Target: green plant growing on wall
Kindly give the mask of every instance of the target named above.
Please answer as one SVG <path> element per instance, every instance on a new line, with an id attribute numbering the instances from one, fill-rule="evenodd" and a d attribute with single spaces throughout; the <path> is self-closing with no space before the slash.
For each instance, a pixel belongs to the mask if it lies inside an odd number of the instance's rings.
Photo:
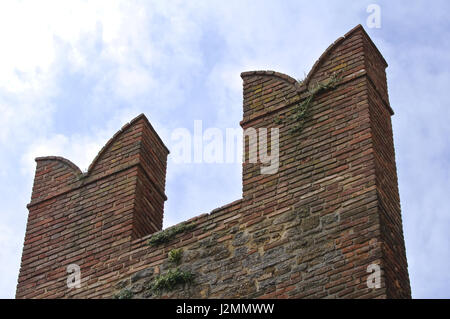
<path id="1" fill-rule="evenodd" d="M 293 120 L 297 123 L 291 130 L 291 134 L 296 133 L 301 133 L 304 127 L 307 118 L 311 109 L 312 103 L 315 97 L 319 94 L 325 91 L 330 89 L 334 89 L 341 80 L 341 78 L 337 73 L 333 73 L 330 78 L 323 82 L 318 83 L 308 90 L 308 96 L 301 102 L 297 105 L 294 111 Z"/>
<path id="2" fill-rule="evenodd" d="M 131 299 L 133 297 L 133 293 L 128 289 L 124 288 L 126 289 L 122 289 L 119 293 L 115 294 L 113 298 L 116 299 Z"/>
<path id="3" fill-rule="evenodd" d="M 159 276 L 155 278 L 149 288 L 154 294 L 161 295 L 165 291 L 170 291 L 174 290 L 177 286 L 182 285 L 190 284 L 194 282 L 195 275 L 189 271 L 184 271 L 177 268 L 176 270 L 171 269 L 165 274 Z"/>
<path id="4" fill-rule="evenodd" d="M 306 72 L 302 72 L 304 73 L 303 78 L 299 79 L 301 78 L 298 78 L 297 81 L 300 85 L 302 85 L 307 77 L 307 76 Z"/>
<path id="5" fill-rule="evenodd" d="M 170 250 L 168 254 L 168 258 L 169 262 L 170 262 L 176 265 L 179 265 L 181 261 L 182 255 L 183 252 L 181 248 L 177 249 L 174 249 Z"/>
<path id="6" fill-rule="evenodd" d="M 274 123 L 278 125 L 281 124 L 282 124 L 282 120 L 277 114 L 274 119 Z"/>
<path id="7" fill-rule="evenodd" d="M 177 234 L 185 232 L 190 230 L 194 228 L 196 224 L 179 224 L 181 225 L 174 226 L 169 228 L 154 235 L 149 239 L 148 244 L 148 245 L 153 246 L 157 246 L 168 242 L 174 238 Z"/>

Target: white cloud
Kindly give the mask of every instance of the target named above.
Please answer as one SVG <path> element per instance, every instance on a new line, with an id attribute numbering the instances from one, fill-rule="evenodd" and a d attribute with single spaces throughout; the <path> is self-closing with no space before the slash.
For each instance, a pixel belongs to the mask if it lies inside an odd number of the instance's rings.
<path id="1" fill-rule="evenodd" d="M 0 223 L 0 261 L 1 259 L 0 268 L 1 279 L 0 282 L 0 298 L 11 298 L 15 295 L 11 288 L 15 287 L 17 283 L 17 276 L 20 263 L 20 257 L 21 253 L 20 246 L 23 242 L 23 235 L 18 233 L 9 226 L 3 223 Z"/>

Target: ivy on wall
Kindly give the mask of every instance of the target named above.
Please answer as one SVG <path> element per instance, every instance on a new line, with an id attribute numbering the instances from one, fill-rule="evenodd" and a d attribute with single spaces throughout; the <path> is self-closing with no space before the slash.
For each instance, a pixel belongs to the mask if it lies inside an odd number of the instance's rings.
<path id="1" fill-rule="evenodd" d="M 328 79 L 313 86 L 308 91 L 307 97 L 297 104 L 294 110 L 294 114 L 292 116 L 292 121 L 295 123 L 294 127 L 290 130 L 290 134 L 301 133 L 304 127 L 307 118 L 310 113 L 313 102 L 315 97 L 319 94 L 330 89 L 334 89 L 342 79 L 338 73 L 333 73 Z M 283 121 L 277 115 L 274 120 L 275 124 L 282 124 Z M 300 80 L 299 82 L 300 84 L 304 81 Z"/>
<path id="2" fill-rule="evenodd" d="M 174 238 L 177 234 L 185 232 L 191 230 L 195 227 L 195 224 L 181 224 L 169 228 L 160 232 L 159 232 L 151 237 L 148 242 L 148 245 L 153 246 L 157 246 L 168 242 Z"/>

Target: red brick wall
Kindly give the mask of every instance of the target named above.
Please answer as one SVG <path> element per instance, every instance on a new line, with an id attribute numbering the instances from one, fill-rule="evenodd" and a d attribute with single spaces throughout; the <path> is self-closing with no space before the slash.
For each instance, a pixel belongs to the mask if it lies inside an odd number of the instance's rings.
<path id="1" fill-rule="evenodd" d="M 228 298 L 244 297 L 259 298 L 410 298 L 410 290 L 400 211 L 393 141 L 385 71 L 387 64 L 361 26 L 358 26 L 330 46 L 318 60 L 305 80 L 300 83 L 286 75 L 270 71 L 244 72 L 243 128 L 279 128 L 279 168 L 276 174 L 260 174 L 261 163 L 243 163 L 243 197 L 235 202 L 190 220 L 195 228 L 177 235 L 168 242 L 157 246 L 148 246 L 148 241 L 161 226 L 164 200 L 165 171 L 167 151 L 145 118 L 140 116 L 122 130 L 102 151 L 85 176 L 68 160 L 53 158 L 39 159 L 36 174 L 17 293 L 17 298 L 72 297 L 112 297 L 125 291 L 135 298 L 171 297 Z M 314 99 L 303 130 L 297 134 L 290 131 L 297 124 L 292 119 L 296 106 L 305 99 L 318 82 L 326 81 L 336 71 L 341 78 L 335 87 L 320 93 Z M 177 267 L 195 276 L 195 282 L 158 295 L 150 289 L 155 278 Z M 81 265 L 82 288 L 67 289 L 65 268 L 70 262 Z M 367 266 L 377 263 L 381 269 L 381 288 L 367 288 Z M 168 252 L 175 248 L 182 248 L 182 263 L 176 267 L 168 259 Z"/>
<path id="2" fill-rule="evenodd" d="M 29 213 L 18 286 L 16 294 L 17 298 L 26 297 L 67 297 L 78 295 L 78 291 L 68 291 L 66 284 L 67 275 L 66 270 L 67 265 L 74 263 L 81 267 L 82 285 L 97 285 L 100 278 L 112 276 L 116 270 L 109 268 L 109 259 L 119 255 L 130 248 L 130 241 L 134 238 L 141 237 L 161 229 L 164 199 L 164 185 L 167 151 L 144 116 L 139 116 L 115 135 L 101 151 L 90 167 L 87 173 L 83 174 L 76 166 L 66 159 L 54 157 L 38 158 L 31 203 L 28 205 Z M 149 154 L 158 154 L 152 159 L 148 159 Z"/>

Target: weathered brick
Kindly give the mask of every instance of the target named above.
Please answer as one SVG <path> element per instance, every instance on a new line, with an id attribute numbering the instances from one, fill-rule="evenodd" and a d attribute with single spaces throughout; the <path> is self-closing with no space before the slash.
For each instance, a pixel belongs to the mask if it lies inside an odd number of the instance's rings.
<path id="1" fill-rule="evenodd" d="M 319 59 L 302 84 L 287 75 L 271 71 L 243 72 L 243 128 L 279 128 L 279 169 L 275 174 L 265 175 L 260 174 L 261 163 L 243 163 L 243 196 L 239 200 L 187 221 L 195 227 L 158 245 L 147 246 L 149 239 L 162 228 L 167 150 L 145 117 L 141 115 L 125 126 L 104 146 L 85 174 L 68 160 L 57 157 L 38 158 L 19 277 L 16 298 L 109 298 L 127 288 L 134 298 L 159 298 L 149 288 L 156 276 L 165 274 L 176 266 L 167 257 L 174 248 L 180 249 L 181 259 L 180 269 L 192 272 L 197 278 L 192 286 L 178 286 L 172 291 L 165 291 L 161 297 L 182 298 L 407 298 L 411 296 L 402 229 L 391 121 L 392 110 L 389 104 L 385 70 L 387 64 L 361 26 L 357 26 L 330 46 Z M 341 78 L 335 86 L 315 96 L 301 132 L 292 134 L 291 130 L 297 123 L 292 119 L 298 104 L 307 98 L 310 90 L 318 83 L 329 80 L 334 72 L 340 72 Z M 66 267 L 70 262 L 81 266 L 82 286 L 78 289 L 68 289 Z M 369 289 L 366 284 L 369 264 L 381 265 L 381 289 Z M 244 142 L 244 154 L 248 155 L 250 142 Z"/>

